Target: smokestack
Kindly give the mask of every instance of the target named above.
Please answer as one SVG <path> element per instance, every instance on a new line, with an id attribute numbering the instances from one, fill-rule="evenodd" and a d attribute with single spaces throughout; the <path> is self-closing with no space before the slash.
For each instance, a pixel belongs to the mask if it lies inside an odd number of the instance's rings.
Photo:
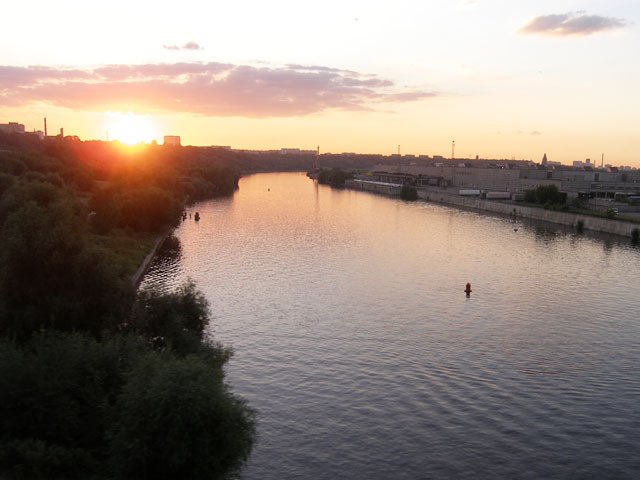
<path id="1" fill-rule="evenodd" d="M 45 116 L 44 118 L 44 134 L 46 138 L 47 135 L 47 120 Z"/>
<path id="2" fill-rule="evenodd" d="M 60 128 L 60 137 L 63 138 L 64 138 L 64 129 L 62 128 Z"/>

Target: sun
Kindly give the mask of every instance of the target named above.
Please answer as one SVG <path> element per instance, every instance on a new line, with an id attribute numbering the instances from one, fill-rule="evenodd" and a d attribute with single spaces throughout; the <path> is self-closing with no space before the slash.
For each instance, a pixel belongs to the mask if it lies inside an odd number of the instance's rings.
<path id="1" fill-rule="evenodd" d="M 140 143 L 148 143 L 157 139 L 157 133 L 154 123 L 150 117 L 131 113 L 117 113 L 109 112 L 107 115 L 107 130 L 109 139 L 119 141 L 124 144 L 133 145 Z"/>

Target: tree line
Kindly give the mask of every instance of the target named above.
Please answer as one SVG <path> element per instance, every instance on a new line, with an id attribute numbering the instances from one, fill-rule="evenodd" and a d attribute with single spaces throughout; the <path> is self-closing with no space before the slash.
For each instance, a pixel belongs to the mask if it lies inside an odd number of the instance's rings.
<path id="1" fill-rule="evenodd" d="M 232 193 L 237 188 L 238 172 L 214 158 L 195 157 L 160 147 L 125 149 L 115 144 L 62 139 L 38 141 L 22 136 L 0 135 L 0 476 L 7 478 L 50 478 L 226 478 L 238 471 L 249 456 L 255 435 L 253 411 L 224 385 L 223 366 L 232 353 L 206 335 L 210 314 L 207 301 L 191 282 L 168 295 L 153 291 L 135 292 L 129 277 L 134 273 L 121 262 L 111 240 L 122 237 L 132 239 L 153 237 L 176 223 L 185 203 Z"/>

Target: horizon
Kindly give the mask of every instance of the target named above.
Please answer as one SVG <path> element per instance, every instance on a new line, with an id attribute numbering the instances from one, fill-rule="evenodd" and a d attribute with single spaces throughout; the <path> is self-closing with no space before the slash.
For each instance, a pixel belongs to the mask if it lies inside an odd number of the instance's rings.
<path id="1" fill-rule="evenodd" d="M 73 0 L 64 9 L 40 0 L 28 5 L 12 4 L 5 7 L 6 26 L 0 36 L 6 45 L 21 45 L 0 53 L 0 123 L 16 122 L 40 131 L 43 117 L 48 117 L 51 133 L 60 129 L 84 139 L 159 142 L 166 135 L 179 135 L 184 143 L 196 146 L 229 145 L 242 150 L 315 149 L 318 144 L 325 151 L 389 155 L 401 145 L 403 154 L 451 157 L 451 141 L 456 141 L 456 158 L 531 159 L 538 162 L 545 152 L 551 160 L 566 164 L 591 158 L 597 164 L 603 153 L 607 164 L 640 167 L 635 114 L 640 108 L 640 96 L 634 91 L 640 79 L 640 65 L 630 60 L 640 39 L 637 27 L 640 6 L 633 2 L 525 1 L 516 5 L 502 0 L 402 2 L 393 7 L 357 1 L 304 8 L 292 1 L 209 6 L 186 0 L 178 8 L 160 9 L 150 2 L 128 3 L 117 1 L 98 15 L 81 2 Z"/>

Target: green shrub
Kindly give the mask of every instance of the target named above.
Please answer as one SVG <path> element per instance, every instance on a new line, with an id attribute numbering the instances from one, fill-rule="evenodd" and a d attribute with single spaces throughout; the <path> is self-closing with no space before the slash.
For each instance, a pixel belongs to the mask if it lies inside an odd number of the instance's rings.
<path id="1" fill-rule="evenodd" d="M 234 397 L 224 388 L 224 384 L 213 376 L 209 364 L 194 356 L 178 359 L 162 355 L 149 355 L 128 374 L 127 383 L 118 399 L 115 424 L 110 431 L 112 462 L 117 478 L 192 479 L 221 479 L 238 470 L 250 455 L 254 434 L 253 415 L 243 402 Z"/>
<path id="2" fill-rule="evenodd" d="M 416 188 L 412 186 L 408 185 L 403 185 L 400 194 L 401 199 L 409 201 L 414 201 L 418 199 L 418 194 Z"/>
<path id="3" fill-rule="evenodd" d="M 337 168 L 329 169 L 321 169 L 318 174 L 318 183 L 325 184 L 329 184 L 335 186 L 344 186 L 346 180 L 353 178 L 353 174 L 342 170 Z"/>
<path id="4" fill-rule="evenodd" d="M 170 348 L 179 353 L 184 355 L 198 351 L 202 343 L 205 329 L 209 322 L 209 308 L 207 300 L 201 292 L 197 290 L 194 283 L 190 281 L 181 286 L 174 292 L 162 294 L 155 290 L 143 290 L 139 292 L 127 325 L 128 329 L 145 337 L 159 350 Z"/>
<path id="5" fill-rule="evenodd" d="M 83 334 L 38 334 L 23 346 L 4 339 L 0 341 L 0 470 L 20 478 L 87 478 L 104 460 L 108 447 L 104 431 L 108 415 L 125 380 L 125 375 L 146 347 L 143 341 L 125 337 L 118 337 L 100 342 Z"/>
<path id="6" fill-rule="evenodd" d="M 525 191 L 525 201 L 531 203 L 537 203 L 543 205 L 545 209 L 552 208 L 553 205 L 562 205 L 566 203 L 566 194 L 559 191 L 556 185 L 541 185 L 532 190 Z"/>
<path id="7" fill-rule="evenodd" d="M 44 333 L 34 336 L 24 344 L 0 339 L 0 477 L 34 479 L 106 478 L 207 479 L 226 478 L 241 467 L 250 453 L 255 433 L 252 411 L 228 390 L 223 381 L 222 352 L 216 346 L 204 346 L 195 354 L 177 357 L 173 351 L 154 352 L 142 337 L 116 335 L 99 341 L 85 334 Z"/>

